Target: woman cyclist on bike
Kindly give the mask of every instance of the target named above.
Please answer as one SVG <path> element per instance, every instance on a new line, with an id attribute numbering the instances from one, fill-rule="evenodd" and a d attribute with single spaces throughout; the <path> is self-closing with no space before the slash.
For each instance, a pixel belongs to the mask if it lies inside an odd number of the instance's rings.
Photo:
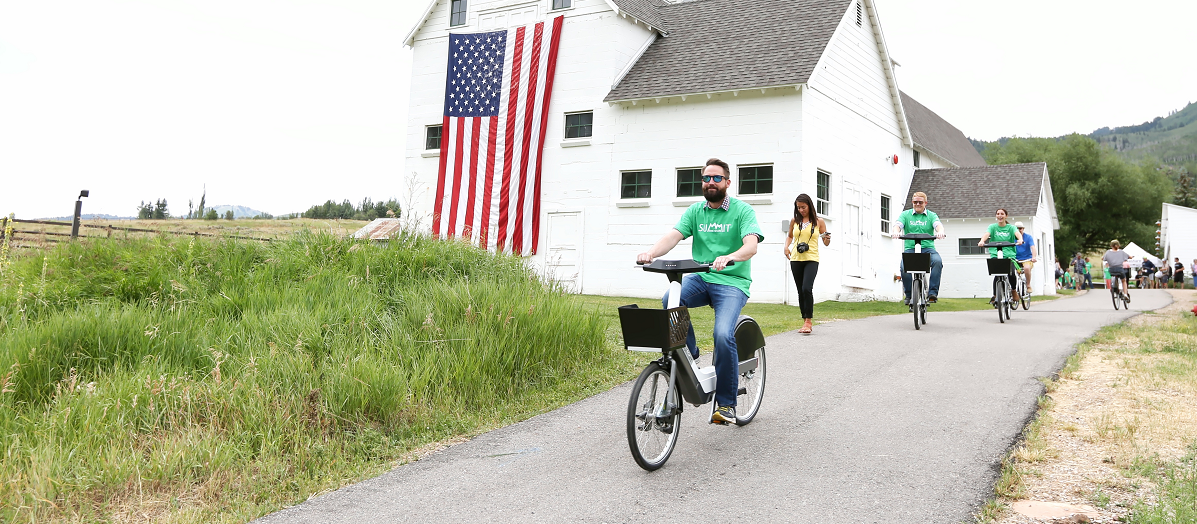
<path id="1" fill-rule="evenodd" d="M 1007 210 L 1003 208 L 998 208 L 995 214 L 997 223 L 990 225 L 978 244 L 981 248 L 992 239 L 993 242 L 1011 242 L 1020 245 L 1024 242 L 1016 228 L 1007 222 Z M 1017 291 L 1017 286 L 1013 285 L 1018 282 L 1016 273 L 1020 268 L 1016 262 L 1016 247 L 1002 247 L 1003 257 L 1011 261 L 1008 278 L 1011 285 L 1014 302 L 1020 301 Z M 989 248 L 989 258 L 997 258 L 997 248 Z M 994 276 L 994 290 L 997 286 L 999 276 Z M 997 298 L 991 297 L 991 303 Z"/>
<path id="2" fill-rule="evenodd" d="M 1108 282 L 1112 279 L 1116 279 L 1120 280 L 1121 290 L 1129 296 L 1127 287 L 1126 270 L 1122 264 L 1131 258 L 1125 251 L 1120 249 L 1120 243 L 1117 239 L 1110 242 L 1110 249 L 1106 251 L 1102 258 L 1108 265 L 1110 276 Z"/>

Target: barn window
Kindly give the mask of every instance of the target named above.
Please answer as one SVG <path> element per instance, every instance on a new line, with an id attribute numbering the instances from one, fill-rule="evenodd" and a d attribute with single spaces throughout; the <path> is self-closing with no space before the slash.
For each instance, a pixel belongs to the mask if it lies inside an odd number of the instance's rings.
<path id="1" fill-rule="evenodd" d="M 856 4 L 856 25 L 859 27 L 863 27 L 863 0 L 859 0 Z"/>
<path id="2" fill-rule="evenodd" d="M 913 153 L 913 164 L 915 168 L 919 168 L 920 166 L 920 155 L 919 151 L 915 150 Z"/>
<path id="3" fill-rule="evenodd" d="M 701 168 L 685 168 L 677 170 L 677 197 L 693 197 L 702 196 Z"/>
<path id="4" fill-rule="evenodd" d="M 979 247 L 980 238 L 959 238 L 958 243 L 959 255 L 985 255 L 985 248 Z"/>
<path id="5" fill-rule="evenodd" d="M 552 10 L 562 9 L 570 8 L 572 4 L 572 0 L 552 0 Z"/>
<path id="6" fill-rule="evenodd" d="M 430 126 L 426 126 L 426 135 L 425 150 L 439 150 L 441 145 L 442 125 L 434 125 Z"/>
<path id="7" fill-rule="evenodd" d="M 567 114 L 565 116 L 565 139 L 591 137 L 592 133 L 593 113 L 590 111 Z"/>
<path id="8" fill-rule="evenodd" d="M 881 231 L 884 233 L 890 233 L 890 210 L 891 200 L 889 196 L 885 195 L 881 195 L 881 201 L 880 205 L 881 215 Z"/>
<path id="9" fill-rule="evenodd" d="M 464 25 L 466 24 L 467 4 L 467 0 L 451 0 L 451 8 L 450 25 L 451 27 Z"/>
<path id="10" fill-rule="evenodd" d="M 830 174 L 820 170 L 817 175 L 817 184 L 816 207 L 817 214 L 824 216 L 829 215 L 830 205 Z"/>
<path id="11" fill-rule="evenodd" d="M 771 194 L 773 191 L 773 165 L 761 165 L 759 166 L 741 166 L 738 168 L 739 178 L 739 194 L 743 195 L 752 194 Z"/>
<path id="12" fill-rule="evenodd" d="M 651 171 L 626 171 L 621 173 L 621 198 L 649 198 L 651 195 Z"/>

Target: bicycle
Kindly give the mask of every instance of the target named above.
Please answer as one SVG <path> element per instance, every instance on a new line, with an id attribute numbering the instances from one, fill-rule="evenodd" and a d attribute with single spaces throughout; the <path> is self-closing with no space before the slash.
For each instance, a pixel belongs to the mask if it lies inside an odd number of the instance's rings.
<path id="1" fill-rule="evenodd" d="M 897 237 L 903 240 L 914 240 L 914 253 L 902 253 L 904 271 L 910 274 L 912 280 L 911 284 L 910 307 L 914 317 L 914 325 L 916 330 L 920 329 L 920 322 L 925 326 L 928 301 L 929 278 L 927 278 L 931 265 L 931 254 L 922 252 L 921 240 L 935 240 L 936 236 L 927 234 L 908 234 Z"/>
<path id="2" fill-rule="evenodd" d="M 667 309 L 652 309 L 629 305 L 618 308 L 626 350 L 660 353 L 661 357 L 646 366 L 633 385 L 628 405 L 626 430 L 630 450 L 637 464 L 647 471 L 653 471 L 664 465 L 675 447 L 679 432 L 684 402 L 697 407 L 710 403 L 713 412 L 717 378 L 714 364 L 700 368 L 686 346 L 686 337 L 691 323 L 686 306 L 680 306 L 681 282 L 683 274 L 710 271 L 710 265 L 689 260 L 658 260 L 640 267 L 647 271 L 665 274 L 670 281 Z M 746 315 L 739 315 L 734 332 L 737 345 L 739 379 L 735 425 L 748 425 L 758 413 L 764 390 L 766 374 L 765 339 L 757 321 Z"/>
<path id="3" fill-rule="evenodd" d="M 1111 275 L 1111 279 L 1107 282 L 1112 282 L 1110 288 L 1114 309 L 1117 310 L 1120 308 L 1119 302 L 1122 302 L 1122 306 L 1129 311 L 1129 291 L 1125 290 L 1127 281 L 1124 273 L 1117 275 Z"/>
<path id="4" fill-rule="evenodd" d="M 1023 310 L 1029 310 L 1029 295 L 1027 292 L 1027 283 L 1025 275 L 1022 271 L 1017 271 L 1017 281 L 1016 288 L 1018 292 L 1019 301 L 1014 304 L 1014 308 L 1015 310 L 1020 303 Z"/>
<path id="5" fill-rule="evenodd" d="M 987 258 L 988 273 L 996 278 L 994 284 L 994 296 L 993 303 L 998 312 L 999 320 L 1002 324 L 1010 318 L 1010 312 L 1012 305 L 1015 309 L 1017 305 L 1012 298 L 1011 285 L 1008 275 L 1012 265 L 1016 262 L 1012 259 L 1004 258 L 1004 251 L 1000 248 L 1013 247 L 1017 244 L 1010 242 L 993 242 L 981 246 L 985 248 L 997 248 L 997 258 Z"/>

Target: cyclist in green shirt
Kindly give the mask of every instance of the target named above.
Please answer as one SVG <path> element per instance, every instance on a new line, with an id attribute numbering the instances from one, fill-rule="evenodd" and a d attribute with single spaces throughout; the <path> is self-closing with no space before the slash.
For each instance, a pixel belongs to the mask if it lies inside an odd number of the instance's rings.
<path id="1" fill-rule="evenodd" d="M 927 209 L 928 197 L 924 192 L 915 192 L 912 196 L 912 209 L 904 210 L 895 222 L 895 227 L 891 237 L 897 238 L 905 234 L 922 234 L 933 235 L 938 239 L 945 238 L 944 226 L 935 213 Z M 921 252 L 931 254 L 931 264 L 927 294 L 928 303 L 936 303 L 941 280 L 942 259 L 935 249 L 934 240 L 922 240 L 921 245 Z M 910 301 L 912 281 L 910 275 L 906 272 L 902 263 L 900 268 L 906 305 L 910 305 Z M 914 253 L 915 240 L 905 240 L 903 253 Z"/>
<path id="2" fill-rule="evenodd" d="M 1022 237 L 1014 226 L 1007 222 L 1007 210 L 1003 208 L 998 208 L 995 215 L 997 223 L 990 225 L 978 244 L 982 247 L 992 239 L 993 242 L 1013 242 L 1019 245 L 1023 243 Z M 1016 247 L 1002 247 L 1003 257 L 1011 261 L 1008 277 L 1011 284 L 1013 298 L 1016 302 L 1020 300 L 1017 290 L 1017 279 L 1016 272 L 1022 270 L 1016 259 Z M 988 248 L 990 258 L 997 258 L 997 248 Z M 997 289 L 998 276 L 994 276 L 994 289 Z M 992 302 L 995 297 L 990 297 Z"/>
<path id="3" fill-rule="evenodd" d="M 729 164 L 714 158 L 707 161 L 702 173 L 702 187 L 705 200 L 691 205 L 684 213 L 678 223 L 647 251 L 637 255 L 637 262 L 646 263 L 666 254 L 685 238 L 694 237 L 691 256 L 696 262 L 712 264 L 712 272 L 687 274 L 682 282 L 680 305 L 690 308 L 710 305 L 715 311 L 714 342 L 714 362 L 717 377 L 715 398 L 717 406 L 710 421 L 727 424 L 736 422 L 735 409 L 738 387 L 738 353 L 734 334 L 735 324 L 748 297 L 751 283 L 751 259 L 757 252 L 758 243 L 764 239 L 752 207 L 726 194 L 730 183 Z M 685 340 L 693 358 L 699 357 L 692 325 Z M 669 302 L 667 293 L 662 299 L 663 307 Z"/>

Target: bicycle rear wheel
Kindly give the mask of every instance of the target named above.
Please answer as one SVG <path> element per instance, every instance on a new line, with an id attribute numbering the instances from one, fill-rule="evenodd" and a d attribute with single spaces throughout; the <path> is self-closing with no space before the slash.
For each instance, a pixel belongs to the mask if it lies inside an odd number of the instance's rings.
<path id="1" fill-rule="evenodd" d="M 1020 289 L 1019 294 L 1020 298 L 1020 302 L 1023 310 L 1029 310 L 1029 297 L 1026 288 L 1025 282 L 1020 279 L 1020 283 L 1019 285 Z"/>
<path id="2" fill-rule="evenodd" d="M 766 374 L 766 368 L 765 347 L 760 347 L 753 353 L 756 360 L 756 368 L 751 370 L 740 373 L 736 411 L 736 425 L 741 426 L 746 425 L 752 421 L 758 412 L 764 393 Z"/>
<path id="3" fill-rule="evenodd" d="M 1118 295 L 1117 291 L 1115 287 L 1111 286 L 1111 293 L 1113 305 L 1115 310 L 1120 310 L 1120 305 L 1119 303 L 1120 299 Z"/>
<path id="4" fill-rule="evenodd" d="M 645 470 L 652 471 L 661 467 L 667 461 L 675 446 L 680 427 L 680 411 L 675 404 L 677 400 L 670 401 L 669 383 L 670 373 L 660 362 L 653 362 L 647 366 L 634 383 L 628 405 L 627 422 L 627 437 L 631 452 L 637 464 Z"/>

